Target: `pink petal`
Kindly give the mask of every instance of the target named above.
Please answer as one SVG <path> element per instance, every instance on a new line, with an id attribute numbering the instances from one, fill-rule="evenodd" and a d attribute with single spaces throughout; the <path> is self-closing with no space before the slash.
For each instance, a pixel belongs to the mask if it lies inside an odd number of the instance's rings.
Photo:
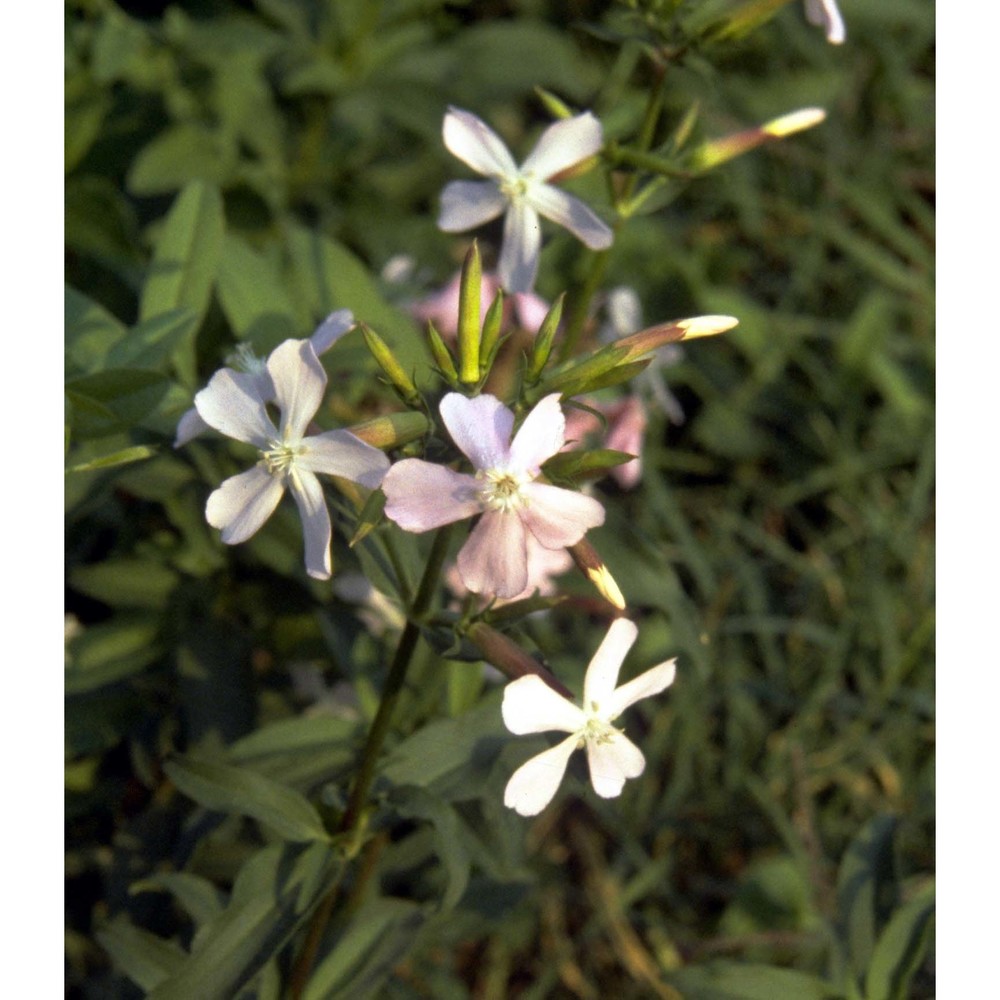
<path id="1" fill-rule="evenodd" d="M 602 126 L 590 111 L 571 118 L 555 122 L 545 130 L 531 153 L 521 166 L 521 173 L 526 174 L 530 173 L 545 180 L 601 151 L 603 144 Z"/>
<path id="2" fill-rule="evenodd" d="M 540 467 L 546 460 L 560 451 L 565 441 L 565 418 L 560 403 L 560 393 L 553 393 L 540 400 L 526 417 L 510 445 L 510 468 L 537 476 Z"/>
<path id="3" fill-rule="evenodd" d="M 462 232 L 479 226 L 496 218 L 503 213 L 509 203 L 494 181 L 453 181 L 446 185 L 441 196 L 441 206 L 437 224 L 439 228 L 445 232 Z"/>
<path id="4" fill-rule="evenodd" d="M 478 173 L 486 176 L 500 178 L 516 174 L 517 167 L 506 145 L 492 129 L 476 115 L 458 108 L 450 107 L 445 117 L 443 125 L 443 141 L 448 150 Z"/>
<path id="5" fill-rule="evenodd" d="M 482 509 L 479 498 L 478 485 L 473 477 L 418 459 L 405 459 L 393 465 L 383 479 L 382 488 L 387 498 L 385 514 L 405 530 L 418 533 L 472 516 Z"/>
<path id="6" fill-rule="evenodd" d="M 272 351 L 267 362 L 267 369 L 274 385 L 275 399 L 281 411 L 281 425 L 282 439 L 287 442 L 298 442 L 304 437 L 306 429 L 321 404 L 327 381 L 326 374 L 310 342 L 305 340 L 287 340 Z"/>
<path id="7" fill-rule="evenodd" d="M 592 786 L 598 795 L 604 798 L 617 797 L 621 792 L 626 779 L 640 776 L 645 768 L 645 759 L 638 747 L 622 733 L 616 732 L 611 740 L 604 742 L 588 740 L 586 746 Z"/>
<path id="8" fill-rule="evenodd" d="M 457 563 L 460 575 L 467 588 L 474 593 L 495 595 L 501 598 L 511 598 L 523 591 L 527 583 L 527 564 L 525 530 L 517 514 L 490 510 L 483 515 L 458 554 Z"/>
<path id="9" fill-rule="evenodd" d="M 284 484 L 280 478 L 271 476 L 262 466 L 257 465 L 246 471 L 226 480 L 209 496 L 206 507 L 206 520 L 214 527 L 221 529 L 223 542 L 227 544 L 238 544 L 253 536 L 274 511 L 284 492 Z"/>
<path id="10" fill-rule="evenodd" d="M 544 184 L 531 187 L 529 198 L 531 206 L 540 214 L 566 228 L 591 250 L 603 250 L 611 246 L 614 236 L 613 230 L 605 223 L 586 205 L 582 201 L 551 185 Z"/>
<path id="11" fill-rule="evenodd" d="M 555 746 L 531 758 L 514 772 L 507 784 L 504 795 L 504 805 L 524 816 L 537 815 L 553 798 L 565 773 L 569 758 L 577 747 L 578 737 L 572 735 Z"/>
<path id="12" fill-rule="evenodd" d="M 601 525 L 604 521 L 604 509 L 599 502 L 583 494 L 533 481 L 521 487 L 521 494 L 527 503 L 518 511 L 528 529 L 542 545 L 548 548 L 565 548 L 578 542 L 589 529 Z"/>
<path id="13" fill-rule="evenodd" d="M 254 445 L 260 449 L 266 449 L 278 435 L 265 410 L 265 401 L 258 391 L 256 380 L 254 376 L 223 368 L 214 374 L 207 387 L 196 394 L 195 403 L 198 413 L 205 423 L 229 437 Z"/>
<path id="14" fill-rule="evenodd" d="M 332 564 L 330 551 L 331 535 L 331 523 L 322 486 L 316 476 L 310 471 L 297 468 L 290 477 L 289 484 L 302 521 L 305 550 L 305 563 L 308 574 L 316 579 L 327 579 L 331 576 Z"/>
<path id="15" fill-rule="evenodd" d="M 537 272 L 541 241 L 541 230 L 537 211 L 522 198 L 511 203 L 505 216 L 503 240 L 498 268 L 498 275 L 505 290 L 511 293 L 530 292 L 533 288 Z"/>
<path id="16" fill-rule="evenodd" d="M 634 623 L 623 617 L 613 621 L 600 645 L 589 663 L 585 677 L 584 688 L 584 705 L 588 712 L 599 711 L 602 718 L 607 722 L 613 717 L 606 708 L 614 693 L 620 668 L 625 657 L 637 637 L 638 631 Z"/>
<path id="17" fill-rule="evenodd" d="M 519 326 L 530 333 L 537 333 L 550 309 L 550 304 L 539 296 L 531 292 L 519 292 L 512 295 L 515 313 Z"/>
<path id="18" fill-rule="evenodd" d="M 574 733 L 584 728 L 588 719 L 580 708 L 556 692 L 536 675 L 526 675 L 505 686 L 502 707 L 502 714 L 505 725 L 510 732 L 519 735 L 557 730 Z"/>
<path id="19" fill-rule="evenodd" d="M 449 393 L 442 399 L 439 407 L 442 419 L 455 444 L 470 460 L 477 470 L 486 470 L 506 467 L 514 419 L 513 412 L 494 396 L 487 394 L 469 398 L 457 393 Z"/>
<path id="20" fill-rule="evenodd" d="M 676 659 L 671 659 L 651 668 L 614 691 L 606 703 L 602 703 L 602 711 L 606 713 L 607 720 L 611 721 L 629 706 L 642 699 L 660 693 L 673 683 L 676 672 Z"/>
<path id="21" fill-rule="evenodd" d="M 296 467 L 307 469 L 315 473 L 323 473 L 342 477 L 371 489 L 378 488 L 390 466 L 388 458 L 379 450 L 363 442 L 346 430 L 331 430 L 318 435 L 306 437 L 302 441 L 303 452 L 295 458 Z"/>

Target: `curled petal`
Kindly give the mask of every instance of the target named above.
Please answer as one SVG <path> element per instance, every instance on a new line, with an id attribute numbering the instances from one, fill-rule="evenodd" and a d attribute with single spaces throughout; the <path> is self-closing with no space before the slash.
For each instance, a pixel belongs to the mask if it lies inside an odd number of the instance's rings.
<path id="1" fill-rule="evenodd" d="M 553 393 L 540 400 L 526 417 L 510 445 L 510 456 L 511 468 L 536 475 L 542 463 L 560 451 L 565 443 L 565 418 L 560 403 L 560 393 Z"/>
<path id="2" fill-rule="evenodd" d="M 360 440 L 346 430 L 331 430 L 318 435 L 308 437 L 302 440 L 303 452 L 296 457 L 296 466 L 317 473 L 323 473 L 343 477 L 371 489 L 378 488 L 390 466 L 388 458 L 378 449 Z"/>
<path id="3" fill-rule="evenodd" d="M 473 477 L 418 459 L 405 459 L 392 466 L 383 479 L 382 488 L 387 498 L 385 514 L 405 530 L 418 533 L 472 516 L 482 510 L 476 481 Z"/>
<path id="4" fill-rule="evenodd" d="M 538 267 L 541 239 L 540 223 L 537 212 L 522 198 L 511 203 L 505 217 L 503 241 L 498 268 L 498 275 L 505 290 L 512 293 L 530 292 L 533 288 Z"/>
<path id="5" fill-rule="evenodd" d="M 454 442 L 469 459 L 478 471 L 506 467 L 514 418 L 513 412 L 494 396 L 487 394 L 469 398 L 457 393 L 449 393 L 442 399 L 439 407 L 442 419 Z"/>
<path id="6" fill-rule="evenodd" d="M 209 496 L 206 507 L 206 520 L 214 527 L 221 529 L 222 541 L 227 544 L 238 544 L 253 536 L 274 511 L 284 491 L 284 484 L 279 478 L 271 476 L 262 466 L 258 465 L 226 480 Z"/>
<path id="7" fill-rule="evenodd" d="M 267 368 L 274 386 L 275 399 L 281 411 L 281 426 L 282 436 L 285 441 L 299 442 L 303 437 L 309 422 L 314 417 L 321 403 L 327 380 L 326 374 L 311 343 L 306 340 L 287 340 L 276 348 L 268 358 Z"/>
<path id="8" fill-rule="evenodd" d="M 515 771 L 507 783 L 504 795 L 504 804 L 524 816 L 533 816 L 541 812 L 554 796 L 564 775 L 569 758 L 577 746 L 579 738 L 574 734 L 553 747 L 533 757 Z"/>
<path id="9" fill-rule="evenodd" d="M 525 529 L 519 517 L 514 513 L 489 510 L 483 515 L 458 554 L 457 564 L 460 575 L 466 587 L 474 593 L 494 595 L 501 598 L 511 598 L 521 593 L 527 586 L 527 561 Z"/>
<path id="10" fill-rule="evenodd" d="M 443 141 L 448 150 L 478 173 L 486 176 L 500 178 L 515 175 L 518 169 L 506 145 L 486 123 L 470 112 L 451 107 L 446 114 L 443 125 Z"/>
<path id="11" fill-rule="evenodd" d="M 823 28 L 826 34 L 827 41 L 832 44 L 842 44 L 846 38 L 846 31 L 842 17 L 837 6 L 836 0 L 805 0 L 807 20 L 812 24 Z"/>
<path id="12" fill-rule="evenodd" d="M 316 476 L 308 470 L 297 468 L 290 478 L 289 484 L 302 520 L 305 549 L 305 563 L 308 574 L 317 579 L 328 579 L 332 571 L 330 548 L 331 536 L 331 523 L 322 487 Z"/>
<path id="13" fill-rule="evenodd" d="M 205 423 L 229 437 L 252 444 L 261 449 L 268 448 L 272 439 L 277 438 L 277 432 L 266 413 L 265 401 L 260 394 L 255 376 L 224 368 L 214 374 L 207 387 L 196 394 L 195 403 L 199 415 Z"/>
<path id="14" fill-rule="evenodd" d="M 537 482 L 530 482 L 521 487 L 521 493 L 526 502 L 519 512 L 527 528 L 544 547 L 552 549 L 568 547 L 578 542 L 589 529 L 603 524 L 605 515 L 603 507 L 597 500 L 580 493 Z"/>
<path id="15" fill-rule="evenodd" d="M 528 674 L 510 683 L 505 687 L 502 708 L 503 720 L 508 730 L 517 735 L 558 730 L 577 733 L 586 725 L 586 717 L 580 708 L 556 692 L 536 675 Z"/>
<path id="16" fill-rule="evenodd" d="M 628 707 L 639 700 L 660 693 L 672 684 L 676 673 L 676 659 L 671 659 L 651 668 L 614 691 L 602 706 L 606 719 L 609 721 L 615 718 Z"/>
<path id="17" fill-rule="evenodd" d="M 446 185 L 441 196 L 441 206 L 437 226 L 444 232 L 462 232 L 479 226 L 496 218 L 503 213 L 507 206 L 507 200 L 495 182 L 491 181 L 453 181 Z"/>
<path id="18" fill-rule="evenodd" d="M 620 618 L 613 621 L 600 645 L 589 663 L 585 677 L 584 688 L 584 704 L 590 711 L 595 703 L 600 706 L 601 717 L 608 721 L 615 716 L 607 711 L 606 706 L 613 697 L 621 664 L 636 639 L 638 632 L 636 625 L 627 619 Z"/>
<path id="19" fill-rule="evenodd" d="M 355 320 L 351 309 L 340 309 L 332 312 L 321 322 L 309 339 L 312 346 L 317 356 L 321 355 L 332 347 L 335 343 L 355 326 Z"/>
<path id="20" fill-rule="evenodd" d="M 209 426 L 200 415 L 195 407 L 193 407 L 183 414 L 177 425 L 175 440 L 173 447 L 178 449 L 207 430 Z"/>
<path id="21" fill-rule="evenodd" d="M 540 214 L 566 228 L 590 249 L 595 250 L 607 249 L 612 244 L 614 235 L 612 229 L 597 216 L 590 208 L 577 198 L 551 185 L 540 184 L 531 188 L 529 198 L 531 206 Z"/>
<path id="22" fill-rule="evenodd" d="M 616 731 L 611 738 L 605 741 L 591 739 L 587 740 L 587 754 L 592 786 L 597 794 L 604 798 L 617 797 L 621 792 L 626 779 L 638 777 L 645 769 L 645 759 L 638 747 L 622 733 Z"/>
<path id="23" fill-rule="evenodd" d="M 604 144 L 601 124 L 592 113 L 587 112 L 571 118 L 555 122 L 544 131 L 534 149 L 521 166 L 522 173 L 532 173 L 542 179 L 547 179 L 599 152 Z"/>

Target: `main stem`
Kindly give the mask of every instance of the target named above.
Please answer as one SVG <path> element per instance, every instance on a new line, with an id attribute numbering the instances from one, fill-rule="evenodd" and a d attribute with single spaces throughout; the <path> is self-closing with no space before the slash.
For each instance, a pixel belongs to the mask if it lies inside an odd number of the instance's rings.
<path id="1" fill-rule="evenodd" d="M 345 810 L 336 828 L 336 834 L 349 834 L 357 831 L 375 774 L 379 755 L 390 726 L 393 713 L 405 680 L 420 633 L 419 623 L 430 607 L 447 553 L 452 525 L 446 525 L 437 532 L 406 624 L 401 635 L 388 673 L 378 709 L 368 734 L 361 763 Z M 301 996 L 313 966 L 339 890 L 339 879 L 319 904 L 312 920 L 302 949 L 291 973 L 290 989 L 293 999 Z"/>

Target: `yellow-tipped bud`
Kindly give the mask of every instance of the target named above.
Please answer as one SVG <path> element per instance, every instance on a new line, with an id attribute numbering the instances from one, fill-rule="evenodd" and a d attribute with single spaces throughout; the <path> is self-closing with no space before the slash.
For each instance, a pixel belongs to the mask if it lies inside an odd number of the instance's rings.
<path id="1" fill-rule="evenodd" d="M 738 325 L 738 318 L 722 315 L 709 315 L 683 319 L 653 326 L 615 341 L 614 346 L 627 349 L 619 364 L 623 364 L 645 355 L 668 343 L 720 334 Z"/>
<path id="2" fill-rule="evenodd" d="M 607 566 L 591 544 L 585 538 L 567 549 L 578 567 L 591 582 L 602 596 L 617 609 L 622 611 L 626 609 L 626 602 L 618 585 Z"/>
<path id="3" fill-rule="evenodd" d="M 786 114 L 757 127 L 748 129 L 706 142 L 693 151 L 689 162 L 690 168 L 696 171 L 708 170 L 769 142 L 775 141 L 814 126 L 825 120 L 826 112 L 819 108 L 806 108 Z"/>
<path id="4" fill-rule="evenodd" d="M 786 114 L 769 122 L 762 126 L 763 131 L 776 138 L 781 138 L 812 127 L 824 121 L 826 117 L 825 109 L 818 108 L 806 108 Z"/>

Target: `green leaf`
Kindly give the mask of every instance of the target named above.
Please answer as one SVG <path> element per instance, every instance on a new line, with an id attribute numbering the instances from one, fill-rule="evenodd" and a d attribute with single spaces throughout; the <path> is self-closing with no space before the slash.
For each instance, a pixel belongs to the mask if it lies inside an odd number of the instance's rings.
<path id="1" fill-rule="evenodd" d="M 865 1000 L 907 1000 L 911 979 L 923 961 L 928 948 L 934 923 L 935 905 L 935 886 L 928 885 L 913 898 L 895 911 L 878 940 L 865 979 Z"/>
<path id="2" fill-rule="evenodd" d="M 128 464 L 148 458 L 157 454 L 158 450 L 155 446 L 136 446 L 123 449 L 119 449 L 106 455 L 91 459 L 67 468 L 66 473 L 75 473 L 88 472 Z"/>
<path id="3" fill-rule="evenodd" d="M 203 126 L 190 123 L 183 123 L 166 128 L 141 150 L 132 162 L 125 185 L 131 194 L 143 196 L 165 194 L 180 189 L 186 184 L 198 184 L 205 183 L 222 187 L 227 181 L 232 171 L 230 151 L 218 134 Z"/>
<path id="4" fill-rule="evenodd" d="M 543 470 L 548 477 L 554 480 L 569 483 L 587 479 L 598 478 L 606 473 L 610 469 L 630 461 L 634 456 L 628 453 L 611 449 L 596 449 L 587 451 L 569 451 L 560 453 L 544 463 Z"/>
<path id="5" fill-rule="evenodd" d="M 162 370 L 179 347 L 195 333 L 199 318 L 191 308 L 183 306 L 139 322 L 109 350 L 105 363 L 110 367 L 135 367 Z"/>
<path id="6" fill-rule="evenodd" d="M 112 105 L 111 96 L 103 92 L 91 93 L 66 103 L 64 130 L 64 169 L 67 174 L 82 161 L 100 135 L 105 119 Z"/>
<path id="7" fill-rule="evenodd" d="M 69 644 L 69 661 L 65 674 L 64 688 L 67 696 L 78 695 L 124 679 L 142 670 L 159 657 L 161 650 L 157 640 L 158 622 L 155 618 L 129 618 L 123 615 L 110 622 L 89 626 Z"/>
<path id="8" fill-rule="evenodd" d="M 131 885 L 129 891 L 132 896 L 145 892 L 168 892 L 192 919 L 196 927 L 200 927 L 223 912 L 225 899 L 222 893 L 209 881 L 203 877 L 189 872 L 182 871 L 155 873 Z"/>
<path id="9" fill-rule="evenodd" d="M 156 411 L 167 396 L 172 384 L 162 373 L 146 369 L 110 369 L 70 379 L 66 384 L 66 394 L 73 404 L 72 433 L 74 440 L 96 439 L 134 428 Z"/>
<path id="10" fill-rule="evenodd" d="M 111 347 L 125 335 L 126 327 L 109 312 L 97 303 L 70 286 L 65 287 L 64 313 L 67 367 L 74 366 L 82 373 L 91 372 L 101 366 Z"/>
<path id="11" fill-rule="evenodd" d="M 129 607 L 162 608 L 171 592 L 178 582 L 178 575 L 161 561 L 131 557 L 108 560 L 90 565 L 75 566 L 68 575 L 70 585 L 80 592 L 114 607 Z"/>
<path id="12" fill-rule="evenodd" d="M 308 800 L 298 792 L 251 770 L 226 764 L 188 758 L 167 761 L 165 771 L 182 792 L 206 808 L 216 811 L 249 816 L 270 827 L 285 839 L 293 841 L 328 841 L 329 837 L 317 812 Z"/>
<path id="13" fill-rule="evenodd" d="M 94 934 L 97 939 L 119 969 L 146 992 L 152 990 L 180 968 L 185 959 L 185 953 L 179 945 L 135 927 L 126 918 L 120 918 Z"/>
<path id="14" fill-rule="evenodd" d="M 841 1000 L 841 994 L 831 985 L 812 975 L 791 969 L 731 961 L 718 961 L 695 967 L 690 967 L 669 975 L 668 981 L 679 989 L 686 1000 Z"/>
<path id="15" fill-rule="evenodd" d="M 303 994 L 303 1000 L 331 1000 L 335 998 L 362 998 L 370 996 L 383 985 L 395 967 L 415 943 L 417 930 L 424 920 L 423 912 L 417 904 L 399 899 L 378 898 L 370 901 L 355 915 L 345 932 L 316 969 Z"/>

